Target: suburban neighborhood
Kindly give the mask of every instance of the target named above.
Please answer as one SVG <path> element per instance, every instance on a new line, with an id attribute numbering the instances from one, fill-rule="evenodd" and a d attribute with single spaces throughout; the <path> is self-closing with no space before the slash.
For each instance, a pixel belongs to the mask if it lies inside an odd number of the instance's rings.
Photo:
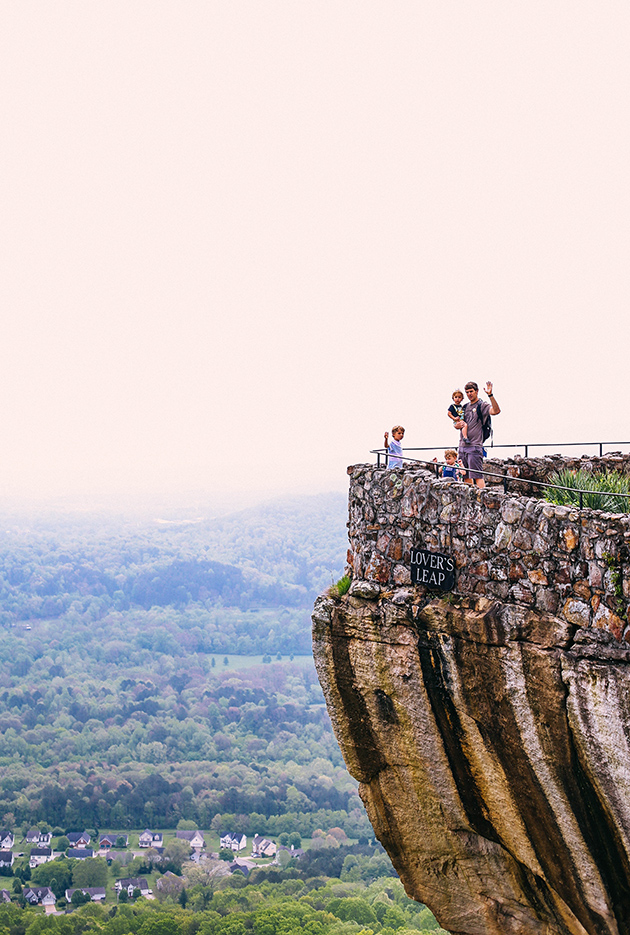
<path id="1" fill-rule="evenodd" d="M 72 830 L 40 828 L 33 826 L 24 835 L 7 827 L 0 831 L 0 874 L 13 879 L 11 887 L 0 889 L 0 903 L 16 903 L 24 907 L 40 907 L 45 914 L 69 912 L 86 902 L 117 902 L 156 898 L 154 887 L 159 895 L 172 892 L 180 895 L 184 884 L 177 868 L 185 859 L 220 876 L 237 872 L 247 876 L 253 867 L 276 862 L 283 851 L 296 858 L 303 852 L 292 844 L 290 848 L 258 834 L 249 840 L 245 833 L 233 829 L 217 832 L 188 828 L 165 831 L 149 828 L 136 832 L 114 830 L 100 833 L 92 829 Z M 60 869 L 48 873 L 44 867 L 55 861 L 74 885 L 60 887 L 58 878 L 64 878 Z M 117 870 L 133 866 L 143 867 L 146 872 L 135 875 L 116 875 Z"/>

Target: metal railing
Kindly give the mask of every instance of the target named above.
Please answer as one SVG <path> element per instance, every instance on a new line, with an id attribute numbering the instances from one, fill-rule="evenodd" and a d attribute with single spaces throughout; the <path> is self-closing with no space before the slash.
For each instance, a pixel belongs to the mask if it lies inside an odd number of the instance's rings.
<path id="1" fill-rule="evenodd" d="M 555 484 L 517 476 L 481 470 L 474 473 L 479 473 L 484 477 L 490 477 L 499 478 L 503 485 L 503 491 L 507 493 L 508 483 L 513 482 L 534 485 L 539 487 L 566 490 L 578 495 L 579 509 L 583 509 L 583 499 L 585 494 L 592 494 L 604 497 L 612 497 L 630 500 L 630 494 L 582 489 Z M 428 461 L 403 455 L 397 456 L 400 460 L 427 466 L 434 474 L 440 466 L 445 466 L 447 462 L 439 462 L 435 460 Z M 381 467 L 380 457 L 385 456 L 385 466 L 387 466 L 388 449 L 376 449 L 369 452 L 377 455 L 377 467 Z M 539 445 L 517 446 L 505 445 L 497 447 L 529 447 L 548 447 L 557 446 L 557 443 L 543 443 Z M 587 445 L 600 445 L 600 457 L 602 445 L 630 445 L 628 442 L 600 443 L 586 443 Z M 412 448 L 405 451 L 428 451 L 445 450 L 435 448 Z M 580 443 L 569 443 L 559 447 L 570 447 Z M 465 469 L 461 469 L 464 474 Z"/>
<path id="2" fill-rule="evenodd" d="M 563 448 L 578 447 L 583 448 L 595 446 L 599 448 L 599 456 L 602 457 L 604 448 L 609 450 L 612 445 L 630 446 L 630 442 L 615 441 L 617 442 L 555 443 L 500 444 L 496 445 L 492 444 L 488 445 L 487 450 L 492 451 L 499 448 L 524 449 L 524 456 L 526 459 L 530 448 Z M 405 448 L 405 451 L 439 451 L 454 447 L 454 444 L 443 446 L 421 447 Z M 386 448 L 372 450 L 370 453 L 377 455 L 377 466 L 380 466 L 380 456 L 388 457 Z"/>

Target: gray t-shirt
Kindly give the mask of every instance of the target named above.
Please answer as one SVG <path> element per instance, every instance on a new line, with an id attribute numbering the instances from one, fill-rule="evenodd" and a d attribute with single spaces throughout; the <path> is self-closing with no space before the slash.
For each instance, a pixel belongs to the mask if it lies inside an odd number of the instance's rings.
<path id="1" fill-rule="evenodd" d="M 480 416 L 477 410 L 480 406 L 485 420 L 490 410 L 490 404 L 479 399 L 473 404 L 469 403 L 464 406 L 464 420 L 468 427 L 468 435 L 467 440 L 463 438 L 460 431 L 460 446 L 464 448 L 471 447 L 483 447 L 483 431 Z"/>

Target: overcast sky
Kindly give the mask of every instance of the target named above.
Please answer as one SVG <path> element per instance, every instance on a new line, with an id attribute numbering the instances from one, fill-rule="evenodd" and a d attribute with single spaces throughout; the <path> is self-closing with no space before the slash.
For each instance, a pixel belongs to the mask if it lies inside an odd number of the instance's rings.
<path id="1" fill-rule="evenodd" d="M 406 426 L 405 445 L 441 445 L 456 440 L 445 414 L 455 385 L 492 378 L 503 413 L 495 420 L 495 442 L 621 440 L 630 436 L 627 420 L 630 192 L 630 12 L 626 2 L 358 0 L 203 0 L 3 0 L 0 27 L 1 308 L 0 487 L 4 496 L 198 491 L 235 495 L 344 489 L 346 464 L 365 461 L 395 422 Z"/>

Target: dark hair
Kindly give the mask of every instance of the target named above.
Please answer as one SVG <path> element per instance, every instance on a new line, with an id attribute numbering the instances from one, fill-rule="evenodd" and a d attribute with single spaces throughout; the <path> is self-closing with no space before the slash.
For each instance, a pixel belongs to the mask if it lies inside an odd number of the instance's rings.
<path id="1" fill-rule="evenodd" d="M 472 389 L 476 390 L 477 392 L 479 388 L 477 384 L 473 381 L 469 381 L 469 382 L 465 384 L 465 390 Z"/>

